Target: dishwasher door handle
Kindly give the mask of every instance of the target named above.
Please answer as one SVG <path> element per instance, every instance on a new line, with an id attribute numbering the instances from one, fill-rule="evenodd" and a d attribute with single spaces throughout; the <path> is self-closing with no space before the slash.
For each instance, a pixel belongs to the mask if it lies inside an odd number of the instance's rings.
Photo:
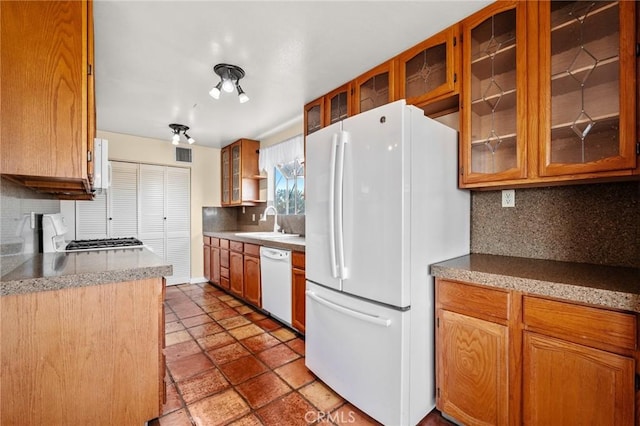
<path id="1" fill-rule="evenodd" d="M 275 250 L 263 249 L 260 254 L 265 257 L 269 259 L 271 259 L 279 261 L 285 261 L 289 258 L 290 254 L 290 251 Z"/>

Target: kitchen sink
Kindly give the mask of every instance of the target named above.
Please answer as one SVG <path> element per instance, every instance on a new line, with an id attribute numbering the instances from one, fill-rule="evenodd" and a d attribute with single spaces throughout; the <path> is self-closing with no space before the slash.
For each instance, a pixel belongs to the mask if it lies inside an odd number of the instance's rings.
<path id="1" fill-rule="evenodd" d="M 267 239 L 284 239 L 296 237 L 299 237 L 299 234 L 292 234 L 276 232 L 240 232 L 234 234 L 237 236 L 242 236 L 246 237 L 262 239 L 262 238 Z"/>

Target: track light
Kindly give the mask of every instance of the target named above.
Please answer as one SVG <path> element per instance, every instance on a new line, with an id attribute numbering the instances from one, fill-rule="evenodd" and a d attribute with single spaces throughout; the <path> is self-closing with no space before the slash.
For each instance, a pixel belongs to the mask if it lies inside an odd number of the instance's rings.
<path id="1" fill-rule="evenodd" d="M 221 78 L 220 82 L 208 93 L 215 99 L 219 99 L 221 92 L 231 93 L 235 87 L 238 92 L 239 102 L 242 103 L 248 102 L 249 98 L 239 85 L 239 80 L 245 76 L 244 70 L 238 66 L 226 64 L 216 64 L 213 69 L 216 74 Z"/>
<path id="2" fill-rule="evenodd" d="M 189 127 L 181 124 L 177 124 L 169 124 L 169 127 L 173 130 L 172 143 L 174 145 L 178 145 L 180 140 L 180 132 L 182 132 L 187 140 L 188 143 L 191 144 L 195 143 L 195 139 L 191 137 L 186 133 Z"/>

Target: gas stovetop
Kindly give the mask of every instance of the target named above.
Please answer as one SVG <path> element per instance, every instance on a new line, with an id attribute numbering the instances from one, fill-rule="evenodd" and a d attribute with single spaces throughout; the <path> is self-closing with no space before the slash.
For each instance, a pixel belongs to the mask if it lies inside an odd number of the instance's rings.
<path id="1" fill-rule="evenodd" d="M 94 239 L 86 240 L 75 240 L 68 243 L 65 250 L 68 251 L 93 250 L 98 250 L 122 248 L 142 247 L 143 243 L 139 240 L 130 236 L 129 238 Z"/>

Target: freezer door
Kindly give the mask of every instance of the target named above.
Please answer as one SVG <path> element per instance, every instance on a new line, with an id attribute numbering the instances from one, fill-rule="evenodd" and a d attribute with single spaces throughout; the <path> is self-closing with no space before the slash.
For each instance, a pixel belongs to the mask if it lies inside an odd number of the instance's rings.
<path id="1" fill-rule="evenodd" d="M 373 418 L 386 425 L 404 425 L 409 423 L 409 347 L 408 336 L 410 314 L 371 303 L 307 282 L 306 305 L 306 366 L 336 392 Z"/>
<path id="2" fill-rule="evenodd" d="M 407 134 L 408 127 L 406 122 L 407 108 L 404 101 L 398 101 L 351 117 L 343 122 L 343 132 L 346 136 L 345 146 L 343 215 L 346 276 L 343 282 L 343 291 L 361 297 L 399 307 L 410 306 L 410 240 L 411 236 L 410 221 L 410 167 L 411 145 Z M 425 158 L 424 167 L 428 164 Z"/>
<path id="3" fill-rule="evenodd" d="M 307 263 L 306 272 L 307 279 L 335 289 L 341 289 L 341 281 L 338 276 L 336 252 L 335 225 L 335 172 L 338 143 L 341 127 L 339 122 L 308 135 L 306 140 L 305 219 L 305 239 Z"/>

